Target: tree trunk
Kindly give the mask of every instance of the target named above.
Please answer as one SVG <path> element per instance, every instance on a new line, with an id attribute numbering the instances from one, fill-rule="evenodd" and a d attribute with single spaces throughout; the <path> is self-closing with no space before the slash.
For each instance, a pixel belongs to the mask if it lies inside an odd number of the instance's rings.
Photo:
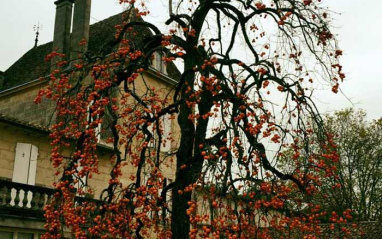
<path id="1" fill-rule="evenodd" d="M 194 109 L 183 103 L 180 107 L 178 118 L 178 122 L 181 132 L 181 138 L 179 148 L 177 154 L 177 160 L 176 179 L 174 183 L 173 190 L 171 229 L 173 239 L 189 239 L 190 223 L 189 216 L 187 215 L 188 203 L 191 200 L 192 192 L 182 192 L 186 187 L 196 182 L 201 172 L 203 164 L 203 159 L 200 154 L 200 150 L 197 146 L 205 140 L 208 119 L 202 119 L 198 120 L 198 125 L 196 129 L 193 121 L 189 119 L 190 115 L 195 113 Z M 205 58 L 201 57 L 197 48 L 199 36 L 204 22 L 205 17 L 209 10 L 207 4 L 203 1 L 200 8 L 195 12 L 195 18 L 192 22 L 192 28 L 197 31 L 195 37 L 188 36 L 187 40 L 189 48 L 186 49 L 186 55 L 184 61 L 184 72 L 192 72 L 195 66 L 200 66 Z M 181 96 L 184 101 L 189 100 L 193 90 L 191 92 L 187 90 L 189 86 L 193 88 L 195 80 L 195 73 L 188 73 L 185 76 L 185 84 L 182 85 Z M 211 107 L 210 94 L 205 98 L 201 97 L 202 101 L 198 105 L 200 115 L 208 112 Z M 187 165 L 187 167 L 182 169 L 181 165 Z"/>
<path id="2" fill-rule="evenodd" d="M 178 239 L 182 238 L 186 239 L 189 238 L 190 224 L 189 217 L 186 212 L 188 208 L 188 203 L 191 199 L 191 192 L 179 194 L 177 190 L 181 190 L 182 186 L 181 188 L 179 184 L 176 188 L 175 184 L 173 190 L 173 198 L 172 217 L 171 228 L 172 234 L 172 238 L 174 239 Z"/>

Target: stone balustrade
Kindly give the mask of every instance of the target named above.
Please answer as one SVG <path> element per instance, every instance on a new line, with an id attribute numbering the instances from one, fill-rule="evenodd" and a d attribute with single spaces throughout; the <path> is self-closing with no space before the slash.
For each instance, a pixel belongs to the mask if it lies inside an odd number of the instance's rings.
<path id="1" fill-rule="evenodd" d="M 3 216 L 17 216 L 39 218 L 43 219 L 43 210 L 44 206 L 48 204 L 51 200 L 55 191 L 54 189 L 50 188 L 30 185 L 13 182 L 6 180 L 0 179 L 0 214 Z"/>
<path id="2" fill-rule="evenodd" d="M 0 179 L 0 216 L 17 216 L 39 218 L 43 219 L 44 209 L 45 205 L 50 203 L 56 191 L 55 189 L 51 188 L 30 185 L 13 182 L 5 179 Z M 98 206 L 102 205 L 101 201 L 93 199 L 86 197 L 76 197 L 74 201 L 78 204 L 81 204 L 85 202 L 90 202 L 94 203 Z"/>
<path id="3" fill-rule="evenodd" d="M 42 210 L 45 205 L 49 203 L 54 193 L 54 189 L 49 188 L 45 187 L 35 186 L 8 181 L 4 180 L 0 180 L 0 207 L 12 207 L 26 209 L 38 210 Z"/>

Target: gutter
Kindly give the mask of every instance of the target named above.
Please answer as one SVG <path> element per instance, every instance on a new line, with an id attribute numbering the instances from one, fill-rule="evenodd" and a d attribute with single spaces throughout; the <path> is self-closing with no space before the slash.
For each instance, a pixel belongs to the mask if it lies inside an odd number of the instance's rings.
<path id="1" fill-rule="evenodd" d="M 20 128 L 26 129 L 27 130 L 31 130 L 45 135 L 49 135 L 52 131 L 47 127 L 40 126 L 38 125 L 25 122 L 22 121 L 12 117 L 8 117 L 2 114 L 0 114 L 0 122 Z M 109 151 L 114 151 L 114 148 L 110 146 L 100 143 L 98 143 L 97 146 L 98 149 Z"/>
<path id="2" fill-rule="evenodd" d="M 6 96 L 20 91 L 27 88 L 34 86 L 35 86 L 48 82 L 48 79 L 46 79 L 50 76 L 44 76 L 42 81 L 40 78 L 24 83 L 20 85 L 15 86 L 4 90 L 2 91 L 0 91 L 0 97 Z"/>
<path id="3" fill-rule="evenodd" d="M 44 76 L 42 80 L 39 78 L 19 85 L 0 91 L 0 97 L 3 97 L 23 90 L 27 88 L 39 85 L 45 83 L 49 81 L 49 74 L 48 76 Z M 146 72 L 150 75 L 156 77 L 160 79 L 164 82 L 173 86 L 177 86 L 178 82 L 167 75 L 162 73 L 163 72 L 158 71 L 154 68 L 150 66 L 148 70 L 144 71 Z"/>

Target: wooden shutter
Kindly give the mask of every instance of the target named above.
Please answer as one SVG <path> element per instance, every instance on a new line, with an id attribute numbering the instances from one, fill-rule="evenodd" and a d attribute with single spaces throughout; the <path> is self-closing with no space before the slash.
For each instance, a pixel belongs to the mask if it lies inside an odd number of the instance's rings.
<path id="1" fill-rule="evenodd" d="M 166 75 L 167 75 L 167 73 L 166 64 L 164 60 L 162 59 L 163 55 L 161 55 L 161 72 Z"/>
<path id="2" fill-rule="evenodd" d="M 171 140 L 169 139 L 171 135 L 171 120 L 168 115 L 165 115 L 163 118 L 163 129 L 162 142 L 163 140 L 161 147 L 161 151 L 163 152 L 167 152 L 171 150 Z"/>
<path id="3" fill-rule="evenodd" d="M 165 62 L 162 58 L 164 53 L 156 52 L 154 54 L 154 59 L 152 63 L 153 67 L 158 71 L 164 74 L 167 74 L 166 66 Z"/>
<path id="4" fill-rule="evenodd" d="M 148 130 L 152 135 L 152 137 L 148 144 L 148 147 L 153 148 L 156 146 L 155 141 L 156 130 L 154 130 L 154 128 L 155 122 L 151 123 L 147 128 Z M 154 116 L 154 112 L 151 112 L 150 115 L 150 117 L 153 117 Z M 151 110 L 151 106 L 149 104 L 147 108 Z"/>
<path id="5" fill-rule="evenodd" d="M 12 181 L 15 182 L 27 184 L 31 185 L 35 185 L 36 173 L 37 168 L 38 148 L 33 145 L 25 143 L 17 143 L 15 157 L 13 174 Z"/>
<path id="6" fill-rule="evenodd" d="M 29 163 L 29 169 L 28 180 L 27 184 L 31 185 L 35 185 L 36 176 L 37 164 L 38 153 L 38 149 L 36 146 L 32 145 L 31 146 L 31 155 Z"/>
<path id="7" fill-rule="evenodd" d="M 161 71 L 161 55 L 157 52 L 155 52 L 154 55 L 154 62 L 155 60 L 154 68 L 159 71 Z"/>
<path id="8" fill-rule="evenodd" d="M 91 107 L 94 103 L 94 99 L 93 101 L 91 101 L 87 107 L 87 119 L 89 123 L 91 123 L 95 121 L 99 116 L 100 115 L 98 115 L 94 117 L 91 116 Z M 96 129 L 94 129 L 98 144 L 100 142 L 101 138 L 101 125 L 100 123 L 94 128 Z"/>
<path id="9" fill-rule="evenodd" d="M 86 183 L 87 177 L 85 174 L 84 176 L 80 178 L 78 174 L 76 173 L 75 172 L 72 176 L 74 180 L 78 180 L 78 182 L 76 182 L 74 186 L 77 191 L 76 194 L 76 196 L 80 196 L 84 197 L 84 195 L 79 195 L 78 190 L 80 189 L 84 191 L 86 191 L 85 185 Z M 81 164 L 81 160 L 78 161 L 77 171 L 80 172 L 83 168 L 83 166 Z"/>

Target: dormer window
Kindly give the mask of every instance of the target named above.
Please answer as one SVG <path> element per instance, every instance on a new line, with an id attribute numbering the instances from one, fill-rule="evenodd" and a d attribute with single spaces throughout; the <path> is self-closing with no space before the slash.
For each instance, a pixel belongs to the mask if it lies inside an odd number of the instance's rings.
<path id="1" fill-rule="evenodd" d="M 153 55 L 152 66 L 154 69 L 164 74 L 167 74 L 166 65 L 162 58 L 163 58 L 163 53 L 159 52 L 155 52 Z"/>

